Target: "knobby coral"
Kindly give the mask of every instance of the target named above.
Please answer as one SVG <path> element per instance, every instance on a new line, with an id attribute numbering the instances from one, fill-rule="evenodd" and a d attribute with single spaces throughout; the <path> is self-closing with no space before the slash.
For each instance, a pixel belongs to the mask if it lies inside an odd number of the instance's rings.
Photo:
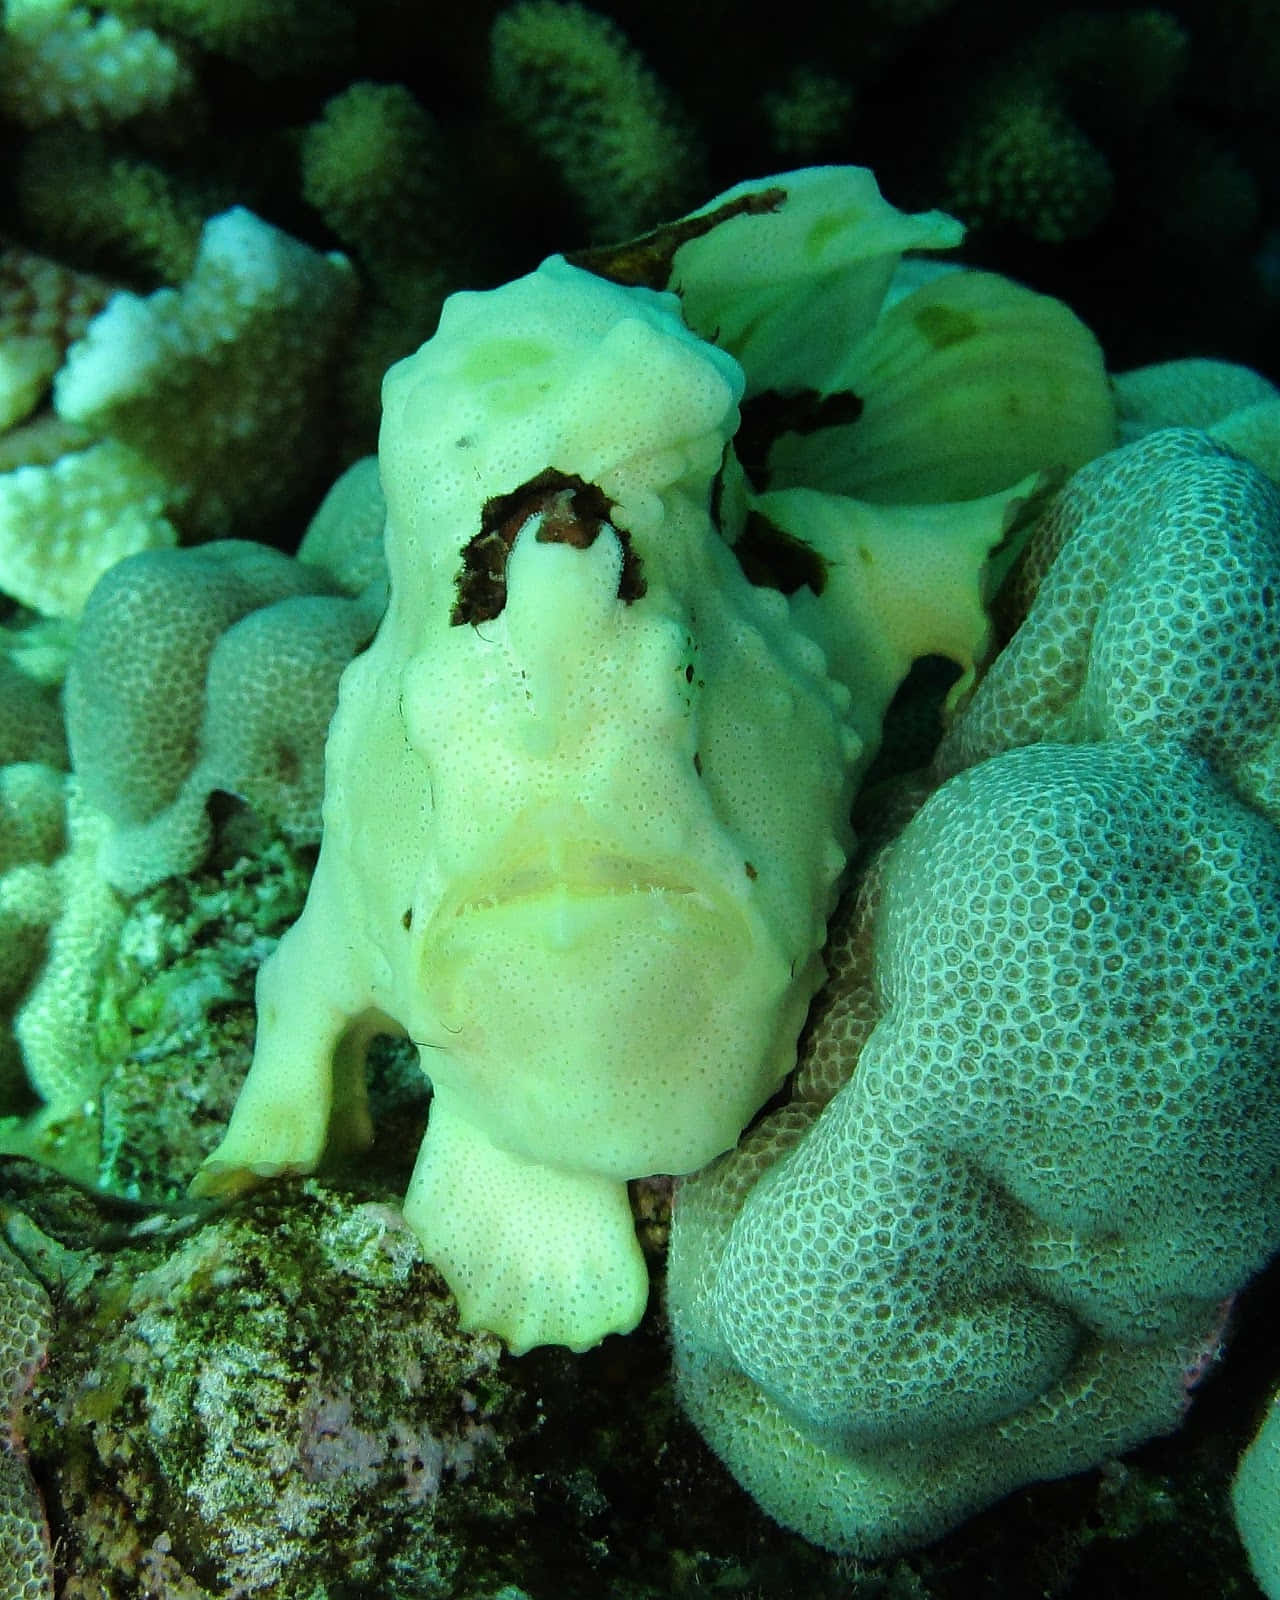
<path id="1" fill-rule="evenodd" d="M 7 1243 L 0 1236 L 0 1396 L 5 1412 L 0 1440 L 0 1591 L 7 1600 L 51 1600 L 54 1591 L 53 1559 L 40 1498 L 27 1466 L 23 1438 L 25 1427 L 21 1410 L 36 1367 L 43 1360 L 54 1320 L 48 1294 Z"/>
<path id="2" fill-rule="evenodd" d="M 1014 594 L 1027 616 L 943 741 L 927 780 L 912 779 L 887 808 L 883 842 L 833 927 L 831 983 L 815 1012 L 793 1102 L 764 1119 L 735 1151 L 680 1187 L 672 1239 L 670 1302 L 682 1395 L 715 1447 L 772 1514 L 830 1547 L 870 1556 L 925 1541 L 1019 1483 L 1072 1472 L 1181 1421 L 1190 1384 L 1217 1348 L 1227 1301 L 1279 1247 L 1275 952 L 1280 935 L 1280 693 L 1280 490 L 1205 435 L 1166 429 L 1083 467 L 1036 522 Z"/>

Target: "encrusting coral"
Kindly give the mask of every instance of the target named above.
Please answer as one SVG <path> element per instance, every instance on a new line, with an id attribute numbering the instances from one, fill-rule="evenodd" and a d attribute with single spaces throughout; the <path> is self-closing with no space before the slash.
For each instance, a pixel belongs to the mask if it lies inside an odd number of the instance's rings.
<path id="1" fill-rule="evenodd" d="M 238 1591 L 305 1600 L 337 1582 L 402 1584 L 406 1592 L 440 1599 L 466 1592 L 488 1563 L 467 1537 L 476 1524 L 520 1515 L 522 1489 L 503 1453 L 520 1393 L 498 1368 L 497 1341 L 451 1329 L 445 1293 L 391 1205 L 316 1186 L 296 1205 L 274 1201 L 204 1220 L 190 1209 L 165 1216 L 24 1177 L 17 1162 L 0 1165 L 5 1222 L 38 1256 L 40 1275 L 58 1286 L 56 1324 L 47 1292 L 0 1238 L 0 1372 L 12 1425 L 21 1403 L 20 1433 L 35 1460 L 76 1582 L 114 1586 L 131 1572 L 152 1593 L 203 1599 Z M 22 1460 L 5 1437 L 0 1449 L 0 1593 L 8 1600 L 48 1600 L 52 1569 L 39 1504 Z M 31 1383 L 47 1349 L 51 1364 Z"/>

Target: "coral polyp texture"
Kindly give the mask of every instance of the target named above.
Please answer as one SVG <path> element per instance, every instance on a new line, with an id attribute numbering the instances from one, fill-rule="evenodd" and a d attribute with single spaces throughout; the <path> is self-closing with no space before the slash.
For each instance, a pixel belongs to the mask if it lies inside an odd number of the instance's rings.
<path id="1" fill-rule="evenodd" d="M 202 864 L 213 836 L 207 803 L 214 790 L 237 795 L 294 842 L 318 841 L 323 744 L 341 670 L 372 634 L 385 601 L 385 584 L 373 578 L 363 599 L 342 593 L 320 567 L 246 541 L 217 541 L 194 548 L 141 553 L 113 566 L 90 595 L 67 674 L 66 717 L 71 756 L 88 800 L 111 825 L 98 863 L 107 880 L 131 894 Z"/>
<path id="2" fill-rule="evenodd" d="M 1022 1482 L 1069 1473 L 1180 1423 L 1194 1378 L 1217 1349 L 1228 1301 L 1280 1247 L 1276 952 L 1280 938 L 1280 835 L 1275 828 L 1280 686 L 1274 616 L 1280 585 L 1280 493 L 1269 479 L 1201 434 L 1170 429 L 1085 466 L 1038 519 L 1023 557 L 1026 617 L 944 739 L 930 776 L 894 803 L 911 816 L 874 858 L 832 932 L 833 979 L 818 1004 L 792 1102 L 754 1128 L 738 1149 L 680 1187 L 668 1281 L 681 1391 L 694 1416 L 735 1473 L 776 1517 L 834 1549 L 875 1556 L 927 1540 Z"/>
<path id="3" fill-rule="evenodd" d="M 66 116 L 88 130 L 120 123 L 144 113 L 162 111 L 191 88 L 191 77 L 180 52 L 148 28 L 129 28 L 119 16 L 98 14 L 69 0 L 10 0 L 5 9 L 6 49 L 0 60 L 0 109 L 20 123 L 37 127 Z"/>
<path id="4" fill-rule="evenodd" d="M 613 22 L 581 5 L 551 0 L 520 0 L 497 18 L 491 36 L 492 87 L 495 100 L 562 176 L 577 200 L 593 237 L 623 238 L 665 218 L 701 186 L 697 144 L 668 95 Z"/>
<path id="5" fill-rule="evenodd" d="M 87 323 L 81 309 L 86 297 L 106 298 L 93 279 L 63 280 L 10 253 L 13 273 L 34 280 L 28 294 L 11 293 L 14 317 L 25 311 L 31 330 L 11 356 L 11 411 L 32 409 L 51 380 L 53 404 L 65 432 L 53 460 L 29 459 L 0 474 L 0 583 L 7 594 L 47 616 L 78 617 L 98 577 L 127 555 L 240 528 L 261 529 L 312 482 L 332 437 L 332 423 L 322 419 L 315 401 L 346 335 L 356 290 L 347 259 L 314 251 L 238 207 L 206 224 L 190 275 L 180 289 L 163 289 L 148 297 L 117 291 Z"/>
<path id="6" fill-rule="evenodd" d="M 0 1428 L 0 1591 L 7 1600 L 50 1600 L 54 1592 L 53 1557 L 40 1499 L 26 1462 L 24 1402 L 37 1366 L 43 1361 L 53 1326 L 53 1311 L 46 1291 L 4 1240 L 0 1237 L 0 1400 L 5 1408 Z"/>

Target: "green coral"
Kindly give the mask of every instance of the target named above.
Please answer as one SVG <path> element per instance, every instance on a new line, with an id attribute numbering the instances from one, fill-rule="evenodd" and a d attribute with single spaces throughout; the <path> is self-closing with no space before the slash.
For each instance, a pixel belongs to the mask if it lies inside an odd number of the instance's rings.
<path id="1" fill-rule="evenodd" d="M 16 194 L 29 230 L 49 247 L 160 283 L 178 284 L 188 276 L 195 262 L 201 229 L 208 215 L 219 208 L 210 193 L 188 185 L 153 161 L 116 151 L 99 137 L 60 127 L 43 132 L 27 141 L 16 167 Z"/>
<path id="2" fill-rule="evenodd" d="M 138 552 L 176 543 L 178 533 L 170 517 L 177 494 L 172 484 L 137 452 L 112 439 L 70 450 L 48 465 L 28 463 L 0 476 L 0 585 L 6 594 L 48 617 L 73 618 L 79 615 L 99 578 L 119 561 Z"/>
<path id="3" fill-rule="evenodd" d="M 440 131 L 415 96 L 401 84 L 354 83 L 326 102 L 321 117 L 304 131 L 301 146 L 302 192 L 345 246 L 367 265 L 376 280 L 392 269 L 401 271 L 425 253 L 428 260 L 444 244 L 447 225 L 439 212 L 448 187 L 442 168 L 444 153 Z"/>
<path id="4" fill-rule="evenodd" d="M 947 201 L 966 221 L 997 227 L 1018 227 L 1040 242 L 1059 243 L 1085 236 L 1095 228 L 1110 208 L 1115 181 L 1106 158 L 1055 100 L 1032 86 L 1019 86 L 1004 93 L 969 126 L 953 152 L 946 174 Z"/>
<path id="5" fill-rule="evenodd" d="M 71 0 L 6 0 L 4 49 L 0 50 L 0 110 L 26 126 L 40 126 L 61 117 L 71 117 L 83 127 L 92 128 L 128 120 L 143 113 L 155 113 L 186 94 L 191 86 L 189 71 L 180 53 L 148 28 L 128 28 L 118 15 L 95 13 Z"/>
<path id="6" fill-rule="evenodd" d="M 582 5 L 551 0 L 522 0 L 498 16 L 491 35 L 492 93 L 515 127 L 553 166 L 578 203 L 592 238 L 622 239 L 679 210 L 697 194 L 702 182 L 698 147 L 675 103 L 614 22 Z"/>
<path id="7" fill-rule="evenodd" d="M 0 1235 L 0 1591 L 7 1600 L 52 1600 L 54 1579 L 53 1558 L 39 1494 L 29 1471 L 20 1439 L 23 1428 L 19 1413 L 35 1367 L 43 1357 L 53 1323 L 52 1307 L 43 1287 Z"/>
<path id="8" fill-rule="evenodd" d="M 762 98 L 762 111 L 770 129 L 774 147 L 785 160 L 812 160 L 822 151 L 832 149 L 846 131 L 852 114 L 855 97 L 852 88 L 830 74 L 811 66 L 793 68 L 780 87 L 768 91 Z"/>
<path id="9" fill-rule="evenodd" d="M 123 16 L 143 21 L 203 49 L 247 65 L 267 78 L 295 71 L 302 65 L 313 67 L 336 59 L 348 48 L 355 24 L 354 7 L 339 0 L 198 0 L 113 0 L 113 10 Z"/>
<path id="10" fill-rule="evenodd" d="M 214 836 L 207 806 L 214 791 L 241 796 L 263 818 L 297 841 L 318 840 L 324 739 L 342 669 L 373 632 L 384 603 L 385 584 L 374 579 L 360 598 L 338 592 L 321 568 L 244 541 L 217 541 L 190 549 L 144 553 L 114 566 L 90 596 L 68 672 L 65 705 L 71 754 L 88 799 L 109 824 L 100 869 L 122 891 L 133 894 L 168 875 L 198 868 Z"/>
<path id="11" fill-rule="evenodd" d="M 1188 56 L 1187 32 L 1169 12 L 1151 9 L 1107 14 L 1082 11 L 1049 20 L 970 92 L 970 106 L 947 158 L 944 179 L 948 202 L 967 222 L 1018 231 L 1041 243 L 1059 244 L 1091 234 L 1111 211 L 1116 185 L 1116 159 L 1127 157 L 1130 145 L 1149 146 L 1153 129 L 1174 96 Z M 1179 173 L 1179 165 L 1164 158 L 1164 165 Z"/>
<path id="12" fill-rule="evenodd" d="M 405 86 L 360 81 L 328 100 L 321 116 L 304 131 L 300 151 L 303 195 L 352 255 L 371 292 L 343 377 L 348 410 L 353 417 L 376 416 L 381 376 L 393 361 L 411 352 L 432 332 L 443 300 L 468 254 L 458 223 L 450 154 L 433 119 Z"/>
<path id="13" fill-rule="evenodd" d="M 341 348 L 354 306 L 355 286 L 349 265 L 342 256 L 322 256 L 238 207 L 206 224 L 193 270 L 180 290 L 163 289 L 146 298 L 119 293 L 71 351 L 55 383 L 55 403 L 62 417 L 128 447 L 166 478 L 184 528 L 206 537 L 251 523 L 260 527 L 309 482 L 328 443 L 316 396 Z"/>
<path id="14" fill-rule="evenodd" d="M 0 247 L 0 430 L 28 417 L 47 396 L 49 385 L 70 344 L 82 334 L 90 319 L 104 306 L 114 286 L 99 278 L 68 269 L 53 260 L 14 246 Z"/>

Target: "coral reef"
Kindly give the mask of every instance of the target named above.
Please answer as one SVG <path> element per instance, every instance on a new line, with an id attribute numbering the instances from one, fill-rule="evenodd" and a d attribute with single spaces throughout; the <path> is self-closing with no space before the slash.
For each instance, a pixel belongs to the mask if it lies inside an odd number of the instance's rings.
<path id="1" fill-rule="evenodd" d="M 492 32 L 492 90 L 497 103 L 570 188 L 593 240 L 626 238 L 683 208 L 704 186 L 698 149 L 679 112 L 614 24 L 597 12 L 559 0 L 520 0 L 499 15 Z"/>
<path id="2" fill-rule="evenodd" d="M 492 1338 L 458 1332 L 450 1297 L 391 1203 L 395 1185 L 367 1174 L 357 1188 L 318 1182 L 265 1192 L 232 1216 L 178 1206 L 159 1211 L 80 1190 L 24 1162 L 0 1162 L 0 1205 L 26 1259 L 22 1296 L 43 1296 L 33 1272 L 48 1285 L 58 1310 L 35 1330 L 47 1358 L 33 1380 L 21 1356 L 28 1397 L 24 1433 L 55 1530 L 65 1591 L 117 1600 L 221 1600 L 241 1587 L 277 1600 L 328 1600 L 345 1582 L 420 1600 L 496 1600 L 502 1595 L 692 1600 L 709 1585 L 732 1588 L 748 1569 L 762 1579 L 800 1576 L 818 1600 L 838 1600 L 848 1589 L 818 1553 L 739 1517 L 730 1534 L 734 1490 L 714 1476 L 694 1435 L 673 1416 L 662 1337 L 650 1327 L 630 1342 L 624 1374 L 613 1351 L 582 1359 L 557 1353 L 511 1364 Z M 38 1504 L 14 1510 L 12 1535 L 29 1539 L 41 1526 Z M 45 1600 L 49 1590 L 15 1594 L 0 1583 L 5 1600 Z M 33 1332 L 26 1314 L 0 1326 Z"/>
<path id="3" fill-rule="evenodd" d="M 248 523 L 263 526 L 312 478 L 328 442 L 317 424 L 312 394 L 325 383 L 353 308 L 354 284 L 345 258 L 320 255 L 238 207 L 206 223 L 190 277 L 179 290 L 161 290 L 146 299 L 118 293 L 71 349 L 54 382 L 54 402 L 59 415 L 97 437 L 107 436 L 143 459 L 170 487 L 170 508 L 190 537 L 218 536 Z"/>
<path id="4" fill-rule="evenodd" d="M 148 28 L 129 28 L 118 14 L 95 14 L 71 0 L 8 0 L 5 9 L 5 48 L 0 60 L 0 112 L 31 128 L 67 117 L 84 129 L 95 129 L 127 121 L 141 114 L 162 112 L 191 89 L 190 75 L 180 52 Z"/>
<path id="5" fill-rule="evenodd" d="M 1233 1508 L 1242 1539 L 1248 1551 L 1254 1576 L 1270 1600 L 1280 1594 L 1280 1396 L 1279 1392 L 1268 1409 L 1258 1433 L 1243 1457 L 1232 1486 Z"/>
<path id="6" fill-rule="evenodd" d="M 0 129 L 8 152 L 4 254 L 0 260 L 0 1148 L 35 1149 L 77 1177 L 138 1198 L 177 1203 L 192 1168 L 211 1151 L 248 1066 L 254 970 L 297 914 L 312 869 L 319 739 L 325 713 L 312 653 L 285 789 L 252 787 L 264 751 L 271 769 L 281 678 L 262 669 L 275 635 L 266 605 L 213 695 L 240 756 L 213 769 L 201 744 L 209 678 L 184 697 L 179 792 L 201 771 L 213 789 L 186 793 L 187 855 L 154 856 L 149 871 L 183 870 L 128 902 L 103 885 L 103 842 L 69 780 L 59 690 L 83 607 L 99 575 L 133 550 L 149 561 L 210 536 L 267 542 L 291 558 L 327 482 L 374 447 L 381 371 L 424 340 L 449 292 L 517 279 L 552 249 L 577 250 L 650 223 L 744 177 L 805 160 L 871 163 L 900 205 L 921 208 L 950 199 L 973 226 L 960 258 L 986 274 L 900 273 L 875 334 L 844 369 L 849 388 L 867 389 L 862 424 L 787 428 L 765 402 L 739 433 L 751 476 L 726 481 L 721 510 L 755 582 L 808 606 L 809 583 L 821 570 L 851 605 L 866 603 L 854 575 L 829 559 L 842 540 L 890 553 L 899 547 L 901 499 L 942 502 L 961 472 L 1018 453 L 1020 429 L 973 433 L 995 392 L 973 350 L 986 348 L 994 374 L 1011 352 L 1068 337 L 1057 295 L 1096 331 L 1115 380 L 1122 443 L 1173 424 L 1198 428 L 1280 477 L 1280 277 L 1275 273 L 1279 57 L 1273 19 L 1262 0 L 1172 0 L 1158 9 L 1009 0 L 888 0 L 846 9 L 797 0 L 785 15 L 717 0 L 698 11 L 617 0 L 583 6 L 491 1 L 420 16 L 388 0 L 11 0 L 0 19 Z M 1249 1582 L 1225 1492 L 1236 1458 L 1275 1388 L 1275 1272 L 1235 1300 L 1225 1381 L 1212 1364 L 1181 1430 L 1087 1476 L 1029 1488 L 923 1550 L 859 1565 L 830 1559 L 776 1527 L 735 1487 L 675 1408 L 657 1298 L 625 1351 L 531 1354 L 489 1373 L 521 1392 L 491 1414 L 496 1443 L 462 1482 L 440 1462 L 440 1490 L 415 1524 L 386 1386 L 372 1410 L 300 1408 L 307 1394 L 298 1345 L 260 1347 L 261 1358 L 298 1359 L 297 1394 L 268 1401 L 270 1443 L 235 1492 L 271 1504 L 282 1460 L 301 1515 L 350 1512 L 366 1551 L 375 1548 L 373 1496 L 389 1489 L 421 1569 L 394 1580 L 399 1593 L 456 1595 L 458 1600 L 625 1600 L 708 1592 L 967 1600 L 979 1585 L 996 1594 L 1240 1593 Z M 0 1310 L 35 1300 L 66 1312 L 58 1353 L 35 1379 L 38 1483 L 63 1486 L 50 1497 L 57 1583 L 67 1600 L 222 1600 L 246 1541 L 281 1555 L 280 1530 L 247 1520 L 231 1492 L 235 1461 L 222 1453 L 196 1497 L 209 1510 L 195 1547 L 156 1508 L 194 1481 L 148 1446 L 143 1404 L 163 1397 L 165 1379 L 128 1343 L 130 1284 L 154 1333 L 165 1258 L 193 1268 L 189 1310 L 211 1264 L 238 1304 L 301 1307 L 303 1287 L 284 1253 L 270 1251 L 272 1231 L 307 1252 L 306 1216 L 321 1217 L 324 1284 L 347 1284 L 341 1219 L 403 1193 L 428 1091 L 411 1050 L 379 1040 L 370 1051 L 371 1099 L 380 1136 L 398 1155 L 379 1166 L 381 1142 L 348 1189 L 266 1193 L 197 1242 L 198 1223 L 52 1187 L 22 1162 L 2 1163 Z M 343 481 L 306 539 L 310 598 L 352 616 L 355 596 L 383 578 L 377 470 L 365 460 Z M 51 1593 L 50 1544 L 21 1457 L 5 1451 L 0 1489 L 0 1597 Z M 930 760 L 957 681 L 935 661 L 915 667 L 889 710 L 889 731 L 871 777 Z M 1071 374 L 1072 466 L 1107 448 L 1111 414 L 1078 408 L 1100 371 L 1095 345 L 1077 334 L 1077 362 L 1027 363 L 1010 404 L 1040 395 L 1033 436 L 1052 415 L 1052 385 Z M 390 1329 L 444 1331 L 442 1350 L 481 1346 L 454 1333 L 441 1286 L 416 1256 L 413 1270 L 349 1302 Z M 269 1600 L 334 1600 L 325 1559 L 344 1572 L 351 1552 L 337 1523 L 309 1523 L 314 1544 Z M 993 614 L 995 643 L 1014 636 L 1049 562 L 1016 569 Z M 833 544 L 797 545 L 804 489 L 843 501 L 824 522 Z M 660 1239 L 667 1183 L 634 1186 L 632 1204 L 646 1240 Z M 225 1327 L 195 1315 L 184 1327 L 213 1370 L 225 1359 Z M 871 665 L 859 693 L 898 682 L 905 659 L 855 652 Z M 956 528 L 976 548 L 1008 507 L 995 500 Z M 947 512 L 911 524 L 912 552 L 936 552 Z M 964 302 L 1002 271 L 1039 291 Z M 205 226 L 240 207 L 234 241 L 219 258 Z M 353 623 L 329 655 L 330 678 L 367 634 Z M 1249 787 L 1258 749 L 1231 750 L 1234 782 Z M 70 378 L 78 353 L 103 382 L 87 397 Z M 141 372 L 120 333 L 146 332 L 151 361 Z M 222 1246 L 256 1250 L 268 1264 L 257 1279 Z M 983 329 L 968 350 L 949 336 L 970 314 Z M 978 636 L 946 634 L 950 653 L 966 663 Z M 370 1592 L 390 1587 L 384 1560 L 358 1581 Z M 933 276 L 936 288 L 895 319 L 889 314 Z M 342 1451 L 353 1482 L 325 1477 Z M 970 491 L 1002 491 L 1028 466 Z"/>
<path id="7" fill-rule="evenodd" d="M 105 1257 L 76 1252 L 28 1433 L 59 1525 L 65 1561 L 80 1583 L 112 1585 L 129 1569 L 164 1595 L 251 1592 L 284 1597 L 323 1597 L 339 1582 L 397 1582 L 423 1596 L 456 1594 L 471 1529 L 521 1494 L 501 1456 L 514 1391 L 497 1369 L 495 1342 L 456 1334 L 414 1240 L 389 1206 L 316 1189 L 285 1213 L 272 1201 L 202 1226 L 192 1219 L 171 1219 L 152 1242 L 136 1228 Z"/>

